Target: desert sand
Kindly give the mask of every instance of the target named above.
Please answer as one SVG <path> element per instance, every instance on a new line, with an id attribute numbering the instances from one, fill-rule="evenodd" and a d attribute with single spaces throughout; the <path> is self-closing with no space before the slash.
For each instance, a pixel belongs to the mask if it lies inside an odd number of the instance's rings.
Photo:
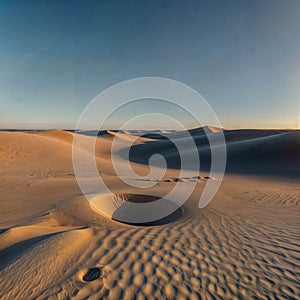
<path id="1" fill-rule="evenodd" d="M 148 156 L 158 151 L 168 160 L 168 169 L 162 179 L 153 178 L 154 187 L 137 190 L 125 184 L 116 176 L 111 161 L 110 150 L 113 139 L 133 140 L 134 132 L 126 131 L 119 133 L 108 131 L 98 136 L 95 151 L 97 165 L 105 182 L 117 196 L 96 194 L 91 203 L 83 196 L 75 178 L 72 163 L 72 144 L 74 133 L 66 131 L 53 130 L 49 131 L 0 131 L 0 299 L 213 299 L 299 299 L 300 295 L 300 184 L 300 131 L 278 130 L 224 130 L 228 152 L 228 162 L 224 179 L 214 199 L 203 209 L 198 208 L 199 194 L 210 179 L 205 162 L 199 176 L 179 178 L 178 160 L 169 141 L 160 137 L 159 133 L 145 136 L 132 146 L 131 164 L 136 173 L 145 175 L 149 171 Z M 151 201 L 163 196 L 177 184 L 184 185 L 194 181 L 197 187 L 179 212 L 157 224 L 133 225 L 119 222 L 113 217 L 124 201 L 133 199 Z M 209 151 L 207 139 L 201 128 L 191 131 L 202 159 L 209 161 Z M 184 140 L 185 136 L 180 133 L 163 132 L 173 138 Z M 96 271 L 95 280 L 86 281 L 89 269 Z M 85 133 L 84 138 L 88 142 L 92 137 Z M 211 127 L 211 135 L 219 129 Z M 120 153 L 120 165 L 124 160 Z M 142 198 L 137 195 L 150 196 Z"/>

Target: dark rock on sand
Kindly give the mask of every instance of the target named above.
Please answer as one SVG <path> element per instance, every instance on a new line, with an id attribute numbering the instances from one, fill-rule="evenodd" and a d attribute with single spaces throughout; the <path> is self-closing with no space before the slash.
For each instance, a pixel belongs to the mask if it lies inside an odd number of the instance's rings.
<path id="1" fill-rule="evenodd" d="M 91 270 L 90 268 L 84 276 L 83 275 L 83 280 L 86 281 L 92 281 L 96 279 L 100 276 L 100 269 L 98 268 L 91 268 Z"/>

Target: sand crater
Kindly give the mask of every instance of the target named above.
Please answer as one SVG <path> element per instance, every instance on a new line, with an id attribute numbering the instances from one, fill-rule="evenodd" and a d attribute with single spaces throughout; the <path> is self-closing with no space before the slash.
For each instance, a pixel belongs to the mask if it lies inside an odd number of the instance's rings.
<path id="1" fill-rule="evenodd" d="M 96 195 L 91 201 L 92 207 L 97 211 L 116 221 L 127 224 L 141 226 L 150 226 L 167 224 L 176 220 L 182 216 L 182 209 L 170 200 L 155 196 L 131 193 L 120 193 L 116 194 L 110 193 L 112 194 Z M 145 207 L 144 209 L 137 209 L 142 206 L 133 206 L 132 203 L 144 204 L 148 204 L 152 203 L 153 205 Z M 145 221 L 146 216 L 150 216 L 148 215 L 155 216 L 149 221 Z M 171 211 L 166 215 L 159 217 L 163 211 Z"/>

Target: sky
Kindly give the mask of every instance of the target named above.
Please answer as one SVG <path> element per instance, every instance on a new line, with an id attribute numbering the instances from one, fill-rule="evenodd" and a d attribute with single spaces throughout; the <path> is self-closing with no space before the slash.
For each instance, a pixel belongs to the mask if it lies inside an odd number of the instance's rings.
<path id="1" fill-rule="evenodd" d="M 59 128 L 72 129 L 84 109 L 100 92 L 120 82 L 134 78 L 151 76 L 169 78 L 182 82 L 199 92 L 211 106 L 225 128 L 300 128 L 300 0 L 257 0 L 157 1 L 81 1 L 47 0 L 32 1 L 0 0 L 0 128 Z M 172 107 L 167 108 L 158 101 L 147 101 L 139 106 L 138 112 L 158 111 L 167 112 L 192 128 L 195 124 L 188 117 Z M 115 116 L 108 126 L 114 129 L 133 112 L 130 107 Z M 99 119 L 105 114 L 99 110 Z"/>

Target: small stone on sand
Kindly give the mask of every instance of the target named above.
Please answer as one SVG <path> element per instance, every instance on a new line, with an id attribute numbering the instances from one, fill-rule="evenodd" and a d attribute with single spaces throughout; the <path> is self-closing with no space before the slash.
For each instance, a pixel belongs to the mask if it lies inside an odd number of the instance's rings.
<path id="1" fill-rule="evenodd" d="M 83 275 L 83 280 L 86 281 L 92 281 L 96 279 L 100 276 L 100 269 L 98 268 L 91 268 L 91 270 L 90 268 L 84 276 Z"/>

